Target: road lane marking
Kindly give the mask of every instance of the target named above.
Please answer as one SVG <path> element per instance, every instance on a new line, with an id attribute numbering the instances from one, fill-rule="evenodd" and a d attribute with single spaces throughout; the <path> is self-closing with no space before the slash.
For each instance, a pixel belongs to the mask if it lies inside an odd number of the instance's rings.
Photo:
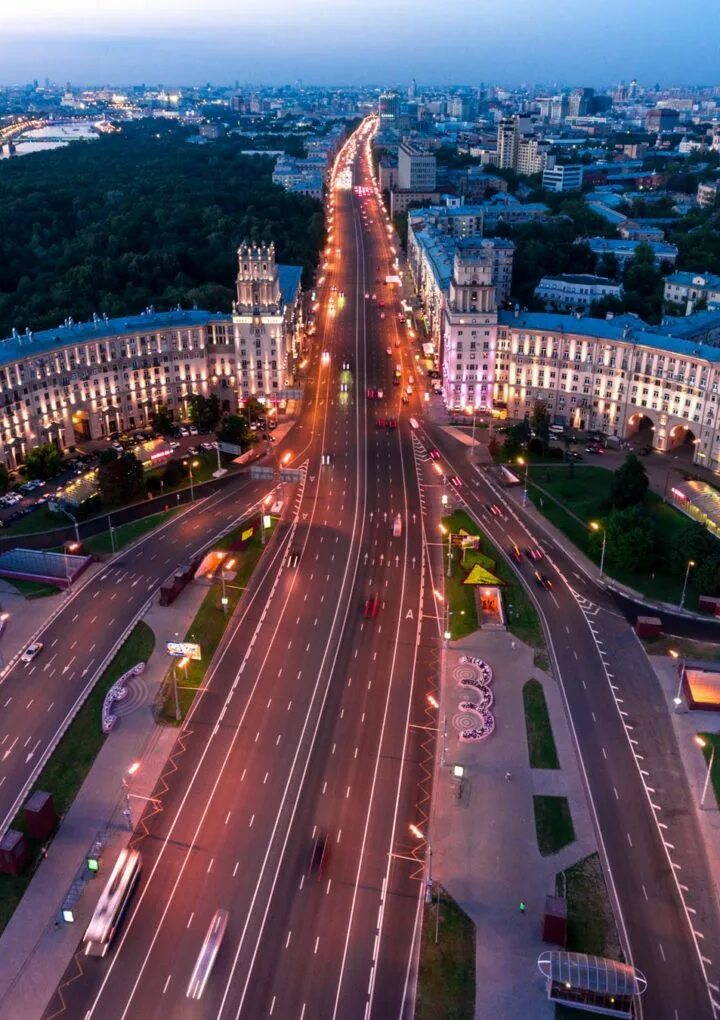
<path id="1" fill-rule="evenodd" d="M 291 932 L 289 929 L 286 940 L 285 947 L 287 949 L 290 943 L 291 937 Z"/>
<path id="2" fill-rule="evenodd" d="M 165 984 L 163 988 L 163 995 L 166 992 L 170 982 L 171 978 L 171 974 L 168 974 Z"/>
<path id="3" fill-rule="evenodd" d="M 189 928 L 191 923 L 194 916 L 194 912 L 191 912 L 187 923 L 186 928 Z"/>

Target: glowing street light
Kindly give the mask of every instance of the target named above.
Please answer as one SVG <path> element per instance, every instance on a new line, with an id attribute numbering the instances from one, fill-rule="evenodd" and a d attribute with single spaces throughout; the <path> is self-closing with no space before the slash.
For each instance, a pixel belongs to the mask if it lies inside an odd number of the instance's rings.
<path id="1" fill-rule="evenodd" d="M 439 709 L 439 703 L 436 698 L 432 695 L 428 693 L 427 698 L 428 704 L 434 709 Z"/>
<path id="2" fill-rule="evenodd" d="M 692 560 L 689 560 L 687 564 L 681 597 L 679 605 L 680 605 L 680 609 L 684 607 L 689 576 L 690 570 L 695 567 L 696 563 Z"/>
<path id="3" fill-rule="evenodd" d="M 702 810 L 714 762 L 716 746 L 713 742 L 711 746 L 711 752 L 700 802 L 700 807 Z M 708 743 L 703 737 L 698 734 L 694 738 L 696 745 L 702 749 L 707 747 Z"/>
<path id="4" fill-rule="evenodd" d="M 606 538 L 607 534 L 606 529 L 602 524 L 592 521 L 589 525 L 590 529 L 596 532 L 601 531 L 603 535 L 599 573 L 600 581 L 603 577 L 605 555 L 606 549 Z"/>
<path id="5" fill-rule="evenodd" d="M 425 839 L 425 836 L 421 830 L 415 824 L 410 824 L 409 827 L 410 832 L 415 838 L 423 840 Z"/>

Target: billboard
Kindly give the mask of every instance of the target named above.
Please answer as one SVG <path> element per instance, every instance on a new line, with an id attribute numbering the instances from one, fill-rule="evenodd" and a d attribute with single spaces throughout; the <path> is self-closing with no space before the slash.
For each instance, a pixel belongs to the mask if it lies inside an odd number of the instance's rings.
<path id="1" fill-rule="evenodd" d="M 174 641 L 167 641 L 166 645 L 166 649 L 169 655 L 180 658 L 186 657 L 190 659 L 197 660 L 201 660 L 201 646 L 195 643 Z"/>

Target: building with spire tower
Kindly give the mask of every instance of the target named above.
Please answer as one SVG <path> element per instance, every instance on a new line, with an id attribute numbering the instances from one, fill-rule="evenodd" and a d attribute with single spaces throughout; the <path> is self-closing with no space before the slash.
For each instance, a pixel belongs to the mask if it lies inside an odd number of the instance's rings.
<path id="1" fill-rule="evenodd" d="M 239 397 L 246 397 L 251 395 L 273 397 L 293 384 L 296 358 L 299 353 L 299 335 L 301 323 L 300 282 L 302 267 L 277 265 L 274 244 L 244 242 L 238 249 L 237 297 L 233 307 L 232 323 Z"/>

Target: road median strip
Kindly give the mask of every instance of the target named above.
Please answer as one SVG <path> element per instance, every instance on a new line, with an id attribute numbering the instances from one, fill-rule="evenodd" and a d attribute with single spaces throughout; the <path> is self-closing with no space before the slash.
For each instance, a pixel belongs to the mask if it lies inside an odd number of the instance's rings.
<path id="1" fill-rule="evenodd" d="M 432 889 L 432 901 L 425 904 L 422 927 L 415 1020 L 474 1020 L 476 989 L 476 927 L 471 919 L 439 884 L 435 883 Z"/>
<path id="2" fill-rule="evenodd" d="M 181 669 L 175 660 L 169 668 L 159 692 L 155 707 L 156 720 L 166 725 L 179 725 L 186 716 L 197 693 L 201 688 L 209 666 L 266 546 L 262 544 L 261 532 L 257 529 L 240 550 L 233 549 L 249 526 L 246 521 L 213 544 L 212 549 L 233 550 L 232 557 L 235 561 L 235 576 L 224 584 L 224 596 L 227 600 L 226 606 L 222 605 L 223 590 L 219 580 L 214 579 L 184 637 L 185 642 L 201 644 L 202 659 L 188 660 Z M 271 537 L 276 521 L 265 530 L 266 542 Z"/>

